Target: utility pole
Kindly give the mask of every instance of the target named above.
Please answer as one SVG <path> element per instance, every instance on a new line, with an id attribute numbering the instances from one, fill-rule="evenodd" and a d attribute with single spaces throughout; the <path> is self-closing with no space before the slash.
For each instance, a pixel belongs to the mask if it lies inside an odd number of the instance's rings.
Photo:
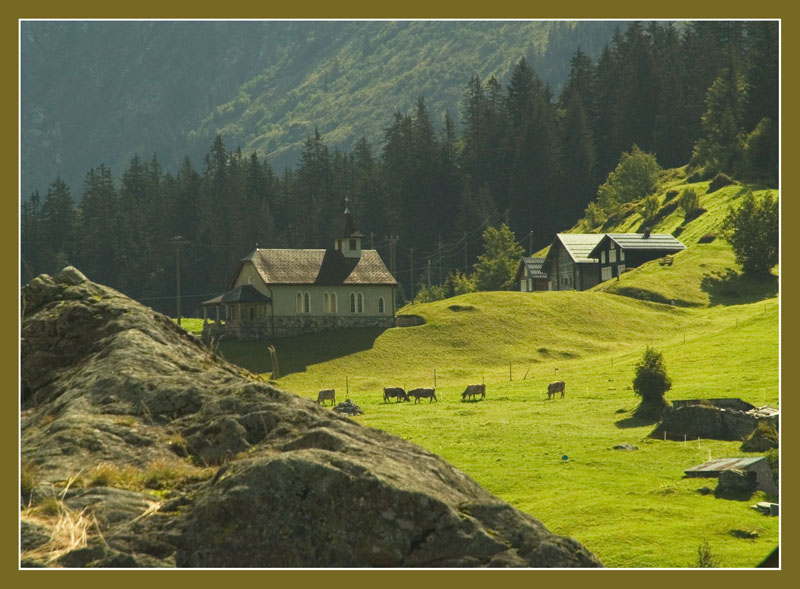
<path id="1" fill-rule="evenodd" d="M 531 230 L 529 234 L 529 256 L 531 256 L 533 252 L 533 231 Z"/>
<path id="2" fill-rule="evenodd" d="M 437 243 L 438 254 L 438 258 L 439 274 L 438 283 L 441 284 L 442 282 L 442 258 L 441 254 L 442 244 L 441 237 L 439 237 L 439 239 Z"/>
<path id="3" fill-rule="evenodd" d="M 428 288 L 430 288 L 431 282 L 431 276 L 430 278 L 431 270 L 431 260 L 429 257 L 427 260 L 427 284 Z"/>
<path id="4" fill-rule="evenodd" d="M 464 231 L 463 240 L 464 238 L 464 274 L 466 275 L 468 272 L 468 244 L 466 231 Z"/>
<path id="5" fill-rule="evenodd" d="M 181 273 L 180 268 L 181 254 L 181 246 L 190 243 L 181 236 L 176 236 L 171 241 L 176 247 L 176 291 L 177 313 L 177 324 L 181 326 Z"/>
<path id="6" fill-rule="evenodd" d="M 410 271 L 411 279 L 410 277 L 411 289 L 411 297 L 412 303 L 415 298 L 414 283 L 414 270 L 413 255 L 414 251 L 413 248 L 410 248 Z"/>

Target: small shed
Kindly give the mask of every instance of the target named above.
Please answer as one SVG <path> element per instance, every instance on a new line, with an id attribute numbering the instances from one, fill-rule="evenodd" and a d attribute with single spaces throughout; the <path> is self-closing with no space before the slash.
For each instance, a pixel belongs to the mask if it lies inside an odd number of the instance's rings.
<path id="1" fill-rule="evenodd" d="M 541 269 L 546 258 L 534 257 L 523 257 L 520 261 L 515 278 L 515 281 L 519 286 L 521 292 L 529 292 L 534 291 L 549 290 L 549 281 L 546 273 Z"/>
<path id="2" fill-rule="evenodd" d="M 768 495 L 774 496 L 778 496 L 778 489 L 771 471 L 765 457 L 744 458 L 728 458 L 712 460 L 686 470 L 685 473 L 688 477 L 709 477 L 718 478 L 722 471 L 736 469 L 746 471 L 755 471 L 758 483 L 758 488 L 763 491 Z"/>

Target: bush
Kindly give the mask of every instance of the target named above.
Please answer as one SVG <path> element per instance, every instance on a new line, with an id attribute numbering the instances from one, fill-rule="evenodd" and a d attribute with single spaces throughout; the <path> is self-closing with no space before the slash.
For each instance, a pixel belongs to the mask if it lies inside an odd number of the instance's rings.
<path id="1" fill-rule="evenodd" d="M 778 201 L 769 194 L 758 200 L 750 190 L 745 196 L 740 206 L 736 209 L 731 208 L 723 223 L 723 229 L 732 246 L 738 263 L 742 265 L 745 274 L 766 274 L 778 261 Z"/>
<path id="2" fill-rule="evenodd" d="M 708 541 L 704 539 L 702 544 L 698 547 L 697 558 L 695 565 L 696 568 L 716 568 L 718 565 L 718 560 L 712 553 Z"/>
<path id="3" fill-rule="evenodd" d="M 698 243 L 710 243 L 712 242 L 716 239 L 717 235 L 716 233 L 711 232 L 705 234 L 699 238 Z"/>
<path id="4" fill-rule="evenodd" d="M 699 198 L 694 189 L 687 187 L 682 192 L 680 198 L 679 203 L 684 212 L 685 216 L 688 216 L 694 210 L 699 207 Z"/>
<path id="5" fill-rule="evenodd" d="M 660 418 L 664 410 L 669 406 L 663 395 L 671 388 L 671 380 L 667 374 L 662 353 L 648 346 L 635 369 L 635 377 L 633 381 L 633 391 L 643 399 L 635 412 L 635 416 L 651 419 Z"/>
<path id="6" fill-rule="evenodd" d="M 727 185 L 733 184 L 734 181 L 727 175 L 723 173 L 718 173 L 712 180 L 709 186 L 708 193 L 712 193 Z"/>
<path id="7" fill-rule="evenodd" d="M 643 152 L 638 146 L 634 145 L 630 153 L 623 153 L 617 166 L 608 176 L 606 182 L 598 188 L 598 203 L 606 211 L 612 210 L 619 204 L 636 200 L 652 193 L 656 188 L 659 174 L 662 170 L 653 154 Z"/>

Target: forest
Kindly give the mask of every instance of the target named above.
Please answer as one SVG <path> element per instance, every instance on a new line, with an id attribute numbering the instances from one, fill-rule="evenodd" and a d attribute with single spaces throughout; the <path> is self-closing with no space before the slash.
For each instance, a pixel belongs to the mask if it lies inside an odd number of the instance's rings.
<path id="1" fill-rule="evenodd" d="M 227 144 L 218 134 L 199 164 L 186 157 L 177 172 L 165 170 L 157 158 L 132 157 L 117 181 L 104 163 L 87 171 L 80 188 L 55 177 L 43 196 L 37 190 L 21 203 L 21 281 L 73 264 L 85 274 L 165 313 L 175 313 L 176 261 L 180 259 L 184 313 L 197 313 L 200 302 L 225 290 L 236 262 L 257 247 L 328 248 L 341 227 L 345 198 L 367 240 L 364 245 L 378 250 L 403 286 L 398 292 L 401 302 L 413 297 L 412 286 L 442 280 L 454 270 L 469 271 L 480 253 L 482 230 L 505 222 L 528 252 L 550 244 L 555 233 L 571 228 L 598 196 L 598 190 L 623 156 L 635 151 L 652 155 L 663 169 L 686 166 L 699 179 L 721 173 L 774 188 L 778 183 L 779 73 L 778 23 L 774 21 L 698 21 L 678 28 L 668 23 L 633 23 L 615 34 L 595 61 L 578 49 L 571 58 L 569 76 L 557 97 L 524 57 L 512 65 L 508 80 L 475 76 L 465 82 L 457 121 L 447 115 L 441 125 L 434 124 L 422 95 L 411 112 L 389 113 L 379 146 L 362 137 L 349 152 L 330 147 L 318 130 L 306 139 L 297 164 L 275 171 L 266 159 Z M 186 242 L 178 250 L 177 235 Z"/>

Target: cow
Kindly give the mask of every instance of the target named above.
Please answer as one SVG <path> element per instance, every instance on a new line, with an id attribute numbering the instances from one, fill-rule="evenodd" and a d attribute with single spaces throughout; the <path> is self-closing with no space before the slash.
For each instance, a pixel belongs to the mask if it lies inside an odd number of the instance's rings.
<path id="1" fill-rule="evenodd" d="M 478 395 L 480 395 L 482 399 L 485 398 L 485 384 L 480 384 L 478 385 L 468 385 L 466 389 L 462 394 L 462 400 L 466 400 L 468 396 L 469 397 L 473 398 Z"/>
<path id="2" fill-rule="evenodd" d="M 431 402 L 435 400 L 438 402 L 438 400 L 436 397 L 434 388 L 418 388 L 409 391 L 408 394 L 409 397 L 415 397 L 415 403 L 419 402 L 421 398 L 429 398 Z"/>
<path id="3" fill-rule="evenodd" d="M 325 400 L 330 400 L 332 406 L 335 405 L 335 389 L 325 389 L 318 392 L 317 404 L 323 405 Z"/>
<path id="4" fill-rule="evenodd" d="M 408 395 L 402 387 L 384 387 L 384 402 L 388 402 L 390 398 L 395 397 L 397 402 L 402 401 L 409 401 Z"/>
<path id="5" fill-rule="evenodd" d="M 556 393 L 560 392 L 562 399 L 565 395 L 565 381 L 554 381 L 556 382 L 551 382 L 548 386 L 547 394 L 549 399 L 553 398 Z"/>

